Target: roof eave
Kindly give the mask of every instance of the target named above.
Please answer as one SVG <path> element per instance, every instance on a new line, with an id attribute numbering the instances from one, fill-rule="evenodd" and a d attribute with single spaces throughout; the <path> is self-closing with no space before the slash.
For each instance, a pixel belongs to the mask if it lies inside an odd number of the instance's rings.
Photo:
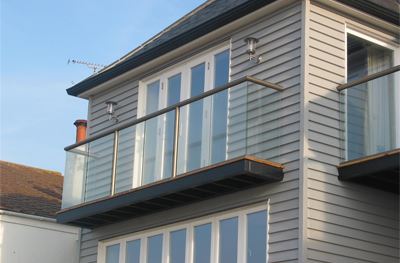
<path id="1" fill-rule="evenodd" d="M 262 7 L 278 0 L 254 0 L 246 2 L 231 9 L 227 10 L 223 13 L 157 46 L 143 53 L 135 55 L 128 59 L 96 75 L 90 77 L 67 89 L 67 93 L 72 96 L 79 96 L 83 93 L 88 91 L 95 87 L 138 67 L 177 48 L 182 46 L 213 31 Z M 337 0 L 337 1 L 359 10 L 370 14 L 385 21 L 393 24 L 399 26 L 400 22 L 396 16 L 399 13 L 394 10 L 390 10 L 374 2 L 374 0 L 365 1 L 355 0 Z"/>
<path id="2" fill-rule="evenodd" d="M 73 96 L 77 96 L 101 84 L 133 69 L 162 55 L 163 55 L 196 39 L 233 21 L 277 0 L 253 0 L 255 1 L 250 1 L 231 9 L 203 23 L 196 27 L 189 30 L 184 33 L 173 38 L 141 54 L 136 55 L 105 71 L 97 75 L 90 77 L 67 89 L 67 93 Z"/>

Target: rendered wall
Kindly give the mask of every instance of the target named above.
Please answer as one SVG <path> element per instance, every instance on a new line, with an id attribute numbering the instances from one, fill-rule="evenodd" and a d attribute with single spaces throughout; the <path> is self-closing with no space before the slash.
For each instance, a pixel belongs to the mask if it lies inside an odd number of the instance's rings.
<path id="1" fill-rule="evenodd" d="M 45 220 L 26 218 L 21 216 L 0 214 L 0 263 L 72 263 L 77 262 L 78 257 L 79 233 L 79 228 L 67 226 Z"/>

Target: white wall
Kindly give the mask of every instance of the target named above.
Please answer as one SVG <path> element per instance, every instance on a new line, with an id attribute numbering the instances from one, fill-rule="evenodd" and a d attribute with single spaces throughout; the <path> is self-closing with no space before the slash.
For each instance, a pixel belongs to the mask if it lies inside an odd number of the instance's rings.
<path id="1" fill-rule="evenodd" d="M 72 263 L 77 262 L 78 255 L 79 233 L 79 228 L 57 224 L 51 219 L 4 211 L 0 211 L 0 263 Z"/>

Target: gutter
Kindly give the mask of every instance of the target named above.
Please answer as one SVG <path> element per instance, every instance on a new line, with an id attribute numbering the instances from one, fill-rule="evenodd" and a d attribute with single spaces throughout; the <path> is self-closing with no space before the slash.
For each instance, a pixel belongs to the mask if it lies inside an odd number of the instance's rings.
<path id="1" fill-rule="evenodd" d="M 77 84 L 67 89 L 67 93 L 73 96 L 77 96 L 95 87 L 138 67 L 201 37 L 223 26 L 257 10 L 278 0 L 249 0 L 218 15 L 211 19 L 206 21 L 199 25 L 143 52 L 139 53 L 145 46 L 142 45 L 130 52 L 119 60 L 113 63 L 101 72 L 95 75 L 90 76 Z M 377 0 L 335 0 L 338 2 L 375 16 L 397 26 L 400 25 L 400 21 L 398 18 L 398 10 L 392 10 L 377 4 Z M 149 43 L 157 39 L 160 35 L 158 34 L 143 44 Z M 165 30 L 170 30 L 175 23 Z M 162 31 L 161 34 L 166 31 Z M 133 55 L 130 57 L 126 56 Z"/>
<path id="2" fill-rule="evenodd" d="M 4 210 L 0 210 L 0 215 L 4 215 L 11 216 L 19 217 L 29 219 L 37 220 L 45 222 L 48 222 L 57 223 L 56 220 L 57 219 L 45 217 L 32 215 L 28 214 L 21 213 Z"/>
<path id="3" fill-rule="evenodd" d="M 144 52 L 129 58 L 119 64 L 108 69 L 99 74 L 90 77 L 67 89 L 68 95 L 77 96 L 82 93 L 89 90 L 94 87 L 106 82 L 135 68 L 167 53 L 190 42 L 207 34 L 237 19 L 257 10 L 262 7 L 278 0 L 254 0 L 252 1 L 248 1 L 231 9 L 227 10 L 223 13 L 169 40 Z"/>

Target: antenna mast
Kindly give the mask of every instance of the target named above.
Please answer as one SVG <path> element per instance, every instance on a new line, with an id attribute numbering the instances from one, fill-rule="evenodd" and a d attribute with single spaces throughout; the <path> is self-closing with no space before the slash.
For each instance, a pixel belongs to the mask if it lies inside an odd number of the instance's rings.
<path id="1" fill-rule="evenodd" d="M 105 65 L 98 64 L 89 62 L 71 59 L 68 59 L 68 64 L 72 63 L 75 64 L 80 64 L 85 65 L 89 68 L 93 70 L 93 73 L 96 73 L 97 70 L 106 67 Z"/>

